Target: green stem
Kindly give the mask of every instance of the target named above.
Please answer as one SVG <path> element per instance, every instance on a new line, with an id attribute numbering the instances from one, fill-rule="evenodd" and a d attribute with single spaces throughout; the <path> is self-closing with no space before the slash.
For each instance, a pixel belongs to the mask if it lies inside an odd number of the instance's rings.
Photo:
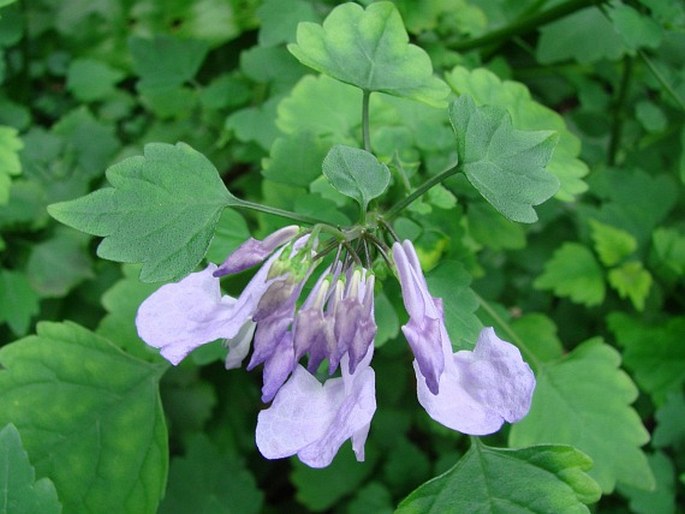
<path id="1" fill-rule="evenodd" d="M 609 166 L 615 165 L 616 161 L 616 157 L 620 146 L 624 116 L 622 111 L 627 95 L 633 68 L 633 58 L 627 55 L 624 59 L 622 77 L 613 111 L 612 122 L 607 161 Z"/>
<path id="2" fill-rule="evenodd" d="M 516 333 L 508 322 L 502 318 L 492 306 L 487 301 L 474 291 L 474 293 L 478 300 L 481 306 L 503 330 L 511 341 L 513 343 L 518 347 L 527 362 L 530 364 L 534 371 L 537 371 L 543 364 L 528 347 L 525 343 Z"/>
<path id="3" fill-rule="evenodd" d="M 648 67 L 654 76 L 661 84 L 672 97 L 680 107 L 685 112 L 685 102 L 679 95 L 672 86 L 661 73 L 650 58 L 646 54 L 644 51 L 640 50 L 639 49 L 638 54 Z"/>
<path id="4" fill-rule="evenodd" d="M 367 90 L 363 90 L 362 105 L 362 130 L 364 150 L 371 153 L 370 132 L 370 123 L 369 106 L 371 91 Z"/>
<path id="5" fill-rule="evenodd" d="M 409 195 L 392 206 L 383 216 L 385 220 L 390 220 L 415 200 L 421 196 L 433 187 L 458 172 L 460 168 L 458 164 L 430 178 L 418 187 Z"/>
<path id="6" fill-rule="evenodd" d="M 593 4 L 602 3 L 597 0 L 568 0 L 549 9 L 515 21 L 509 25 L 479 37 L 456 42 L 449 45 L 452 50 L 461 51 L 471 50 L 492 44 L 496 44 L 511 39 L 512 37 L 522 35 L 541 26 L 545 25 L 583 8 Z"/>
<path id="7" fill-rule="evenodd" d="M 305 215 L 303 215 L 289 211 L 253 202 L 237 199 L 237 203 L 231 203 L 231 207 L 248 209 L 289 219 L 302 223 L 313 225 L 326 223 L 321 220 Z"/>

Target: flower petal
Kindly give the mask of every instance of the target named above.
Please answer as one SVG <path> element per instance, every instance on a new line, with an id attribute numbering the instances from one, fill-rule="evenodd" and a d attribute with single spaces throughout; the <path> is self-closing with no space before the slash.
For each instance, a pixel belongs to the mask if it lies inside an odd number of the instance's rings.
<path id="1" fill-rule="evenodd" d="M 394 261 L 397 267 L 405 307 L 410 317 L 409 322 L 401 328 L 413 352 L 419 368 L 424 377 L 431 392 L 437 395 L 439 388 L 439 378 L 445 367 L 443 348 L 449 339 L 443 340 L 443 336 L 448 337 L 444 328 L 444 321 L 441 300 L 431 297 L 414 248 L 411 242 L 407 240 L 401 244 L 396 242 L 392 248 Z"/>
<path id="2" fill-rule="evenodd" d="M 528 412 L 535 384 L 534 374 L 522 359 L 519 350 L 509 343 L 498 338 L 492 328 L 484 328 L 480 335 L 474 351 L 460 351 L 451 355 L 446 352 L 446 368 L 440 379 L 439 392 L 436 396 L 429 389 L 415 361 L 414 366 L 417 379 L 417 390 L 419 402 L 433 419 L 450 428 L 470 435 L 483 435 L 495 432 L 500 428 L 504 421 L 514 422 L 522 418 Z"/>
<path id="3" fill-rule="evenodd" d="M 217 266 L 210 264 L 204 271 L 193 273 L 176 283 L 167 284 L 161 287 L 141 304 L 136 317 L 136 324 L 139 336 L 149 345 L 161 349 L 161 354 L 175 366 L 191 351 L 201 345 L 223 337 L 231 337 L 238 333 L 245 320 L 235 320 L 233 315 L 236 300 L 227 296 L 221 297 L 219 280 L 212 275 Z"/>
<path id="4" fill-rule="evenodd" d="M 279 390 L 271 406 L 259 414 L 256 435 L 257 446 L 264 457 L 272 459 L 281 458 L 297 454 L 301 461 L 312 467 L 324 467 L 330 464 L 338 450 L 347 439 L 353 438 L 353 447 L 359 460 L 363 460 L 363 447 L 376 406 L 375 393 L 375 374 L 368 365 L 359 366 L 356 373 L 347 377 L 329 379 L 323 385 L 302 366 L 298 365 L 289 379 Z"/>
<path id="5" fill-rule="evenodd" d="M 278 247 L 283 245 L 296 236 L 300 228 L 295 225 L 290 225 L 282 228 L 274 232 L 262 240 L 258 240 L 251 237 L 226 258 L 226 260 L 215 270 L 214 275 L 218 277 L 230 274 L 234 274 L 249 268 L 261 262 Z"/>

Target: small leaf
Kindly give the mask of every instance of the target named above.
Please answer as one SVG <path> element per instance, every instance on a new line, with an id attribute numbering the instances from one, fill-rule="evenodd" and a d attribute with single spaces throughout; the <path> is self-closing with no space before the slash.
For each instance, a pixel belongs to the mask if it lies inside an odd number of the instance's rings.
<path id="1" fill-rule="evenodd" d="M 158 391 L 158 379 L 167 366 L 154 366 L 126 355 L 108 341 L 73 323 L 43 323 L 38 324 L 37 334 L 0 348 L 0 427 L 11 421 L 16 425 L 39 476 L 49 476 L 54 482 L 66 513 L 100 514 L 104 512 L 115 512 L 125 514 L 154 514 L 163 492 L 168 458 L 166 426 Z"/>
<path id="2" fill-rule="evenodd" d="M 685 425 L 682 421 L 685 417 L 685 394 L 681 391 L 674 391 L 666 397 L 666 399 L 662 406 L 656 412 L 655 417 L 657 424 L 653 434 L 652 445 L 656 448 L 664 448 L 669 446 L 673 446 L 677 449 L 685 449 Z"/>
<path id="3" fill-rule="evenodd" d="M 625 263 L 617 268 L 610 270 L 608 274 L 608 282 L 618 292 L 620 297 L 624 298 L 628 297 L 636 310 L 640 311 L 644 310 L 645 305 L 645 301 L 649 293 L 652 283 L 652 275 L 645 269 L 640 261 L 633 261 Z"/>
<path id="4" fill-rule="evenodd" d="M 583 343 L 562 359 L 542 365 L 538 371 L 537 383 L 530 412 L 523 420 L 512 426 L 509 441 L 511 446 L 526 446 L 534 444 L 569 444 L 586 453 L 593 459 L 594 467 L 589 473 L 600 485 L 605 493 L 612 492 L 617 481 L 643 488 L 653 487 L 654 480 L 645 455 L 639 448 L 649 440 L 649 434 L 642 424 L 640 418 L 630 404 L 636 400 L 639 391 L 627 375 L 619 369 L 620 356 L 617 351 L 597 338 Z"/>
<path id="5" fill-rule="evenodd" d="M 193 512 L 219 514 L 256 514 L 262 511 L 263 495 L 257 487 L 255 480 L 241 461 L 234 456 L 223 455 L 204 434 L 196 435 L 190 440 L 186 454 L 176 458 L 171 463 L 167 493 L 159 509 L 159 514 L 187 514 Z"/>
<path id="6" fill-rule="evenodd" d="M 612 22 L 616 31 L 619 33 L 626 48 L 633 52 L 642 47 L 647 47 L 656 48 L 660 45 L 663 35 L 663 28 L 653 19 L 649 16 L 642 14 L 632 7 L 621 3 L 616 3 L 607 6 L 608 11 L 608 15 Z"/>
<path id="7" fill-rule="evenodd" d="M 239 201 L 227 191 L 214 166 L 202 155 L 184 143 L 173 145 L 155 143 L 146 145 L 143 156 L 131 157 L 107 169 L 107 178 L 114 187 L 100 189 L 82 198 L 49 206 L 48 211 L 56 220 L 85 232 L 106 238 L 98 246 L 98 256 L 119 262 L 142 263 L 141 279 L 148 282 L 178 279 L 191 272 L 205 255 L 216 224 L 224 207 L 235 204 Z"/>
<path id="8" fill-rule="evenodd" d="M 60 514 L 62 510 L 53 482 L 46 477 L 36 481 L 34 470 L 22 445 L 20 435 L 14 425 L 10 423 L 0 431 L 0 514 Z"/>
<path id="9" fill-rule="evenodd" d="M 603 301 L 605 294 L 605 286 L 601 269 L 590 250 L 578 243 L 571 242 L 564 244 L 556 250 L 552 258 L 546 263 L 544 273 L 536 279 L 533 285 L 537 289 L 548 289 L 553 290 L 554 294 L 561 297 L 569 297 L 572 301 L 589 306 L 598 305 Z"/>
<path id="10" fill-rule="evenodd" d="M 328 153 L 323 162 L 323 173 L 337 191 L 356 200 L 365 213 L 369 201 L 381 195 L 389 185 L 390 173 L 387 167 L 381 163 L 370 153 L 364 150 L 342 145 L 335 145 Z"/>
<path id="11" fill-rule="evenodd" d="M 181 85 L 194 77 L 203 61 L 208 50 L 208 46 L 205 42 L 191 39 L 182 39 L 166 35 L 158 35 L 151 39 L 133 37 L 129 39 L 129 47 L 133 61 L 133 67 L 135 71 L 141 78 L 140 86 L 144 88 L 161 88 Z"/>
<path id="12" fill-rule="evenodd" d="M 124 78 L 124 72 L 113 68 L 104 62 L 98 60 L 86 58 L 81 58 L 73 61 L 70 64 L 67 76 L 67 89 L 72 92 L 77 99 L 85 102 L 89 102 L 104 99 L 113 94 L 115 84 Z"/>
<path id="13" fill-rule="evenodd" d="M 641 488 L 626 486 L 620 486 L 619 491 L 622 495 L 628 498 L 630 507 L 630 512 L 637 514 L 676 514 L 675 473 L 674 465 L 667 455 L 661 452 L 658 452 L 648 457 L 650 465 L 656 479 L 656 487 L 652 490 L 647 491 Z"/>
<path id="14" fill-rule="evenodd" d="M 486 513 L 514 512 L 522 514 L 563 513 L 590 513 L 585 504 L 595 503 L 600 498 L 600 491 L 596 483 L 585 473 L 592 465 L 591 459 L 573 447 L 546 445 L 514 450 L 487 447 L 475 439 L 470 449 L 452 469 L 419 487 L 399 504 L 396 514 L 426 514 L 480 512 Z"/>
<path id="15" fill-rule="evenodd" d="M 526 244 L 525 233 L 523 227 L 519 224 L 514 223 L 498 214 L 494 209 L 484 202 L 472 202 L 468 208 L 467 215 L 469 232 L 477 242 L 494 250 L 513 249 L 519 249 L 524 248 Z"/>
<path id="16" fill-rule="evenodd" d="M 624 230 L 605 224 L 595 220 L 590 220 L 591 233 L 595 249 L 602 263 L 606 266 L 615 266 L 625 258 L 633 253 L 637 248 L 637 242 L 633 236 Z"/>
<path id="17" fill-rule="evenodd" d="M 356 86 L 367 91 L 378 91 L 398 96 L 408 97 L 438 106 L 443 106 L 449 90 L 445 83 L 433 75 L 432 65 L 429 57 L 424 50 L 408 42 L 408 36 L 396 7 L 390 2 L 375 2 L 364 9 L 356 3 L 347 3 L 335 7 L 321 25 L 308 22 L 300 23 L 297 32 L 297 43 L 287 46 L 291 53 L 305 65 L 339 80 Z"/>
<path id="18" fill-rule="evenodd" d="M 317 17 L 313 7 L 310 3 L 302 0 L 291 0 L 287 1 L 279 0 L 265 0 L 258 9 L 256 13 L 260 20 L 261 24 L 258 37 L 259 44 L 266 47 L 280 44 L 286 42 L 293 42 L 295 38 L 298 22 L 312 22 L 317 21 Z"/>
<path id="19" fill-rule="evenodd" d="M 532 206 L 540 204 L 555 194 L 559 188 L 559 180 L 544 170 L 551 156 L 557 141 L 556 135 L 548 131 L 521 131 L 513 128 L 511 118 L 506 110 L 493 106 L 478 107 L 470 96 L 462 95 L 449 106 L 449 116 L 457 138 L 459 165 L 471 183 L 491 205 L 510 220 L 528 223 L 535 222 L 538 218 Z"/>
<path id="20" fill-rule="evenodd" d="M 330 147 L 330 143 L 326 144 L 322 139 L 310 133 L 300 131 L 290 135 L 276 139 L 270 151 L 270 157 L 263 162 L 264 169 L 262 173 L 265 178 L 286 184 L 296 186 L 308 187 L 310 183 L 321 175 L 322 162 Z"/>

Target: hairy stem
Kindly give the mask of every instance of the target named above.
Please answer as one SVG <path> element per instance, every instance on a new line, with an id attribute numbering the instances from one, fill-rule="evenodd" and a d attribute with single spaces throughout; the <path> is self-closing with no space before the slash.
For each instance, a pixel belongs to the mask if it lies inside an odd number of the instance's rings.
<path id="1" fill-rule="evenodd" d="M 371 152 L 370 133 L 370 125 L 369 106 L 371 91 L 367 90 L 363 90 L 362 105 L 362 131 L 364 151 Z"/>
<path id="2" fill-rule="evenodd" d="M 310 225 L 325 224 L 322 220 L 293 212 L 253 202 L 242 200 L 238 200 L 238 202 L 231 205 L 231 207 L 242 208 L 273 215 Z"/>
<path id="3" fill-rule="evenodd" d="M 459 171 L 459 165 L 456 165 L 430 178 L 418 187 L 409 195 L 392 206 L 384 215 L 384 219 L 389 220 L 396 216 L 406 207 L 433 187 Z"/>

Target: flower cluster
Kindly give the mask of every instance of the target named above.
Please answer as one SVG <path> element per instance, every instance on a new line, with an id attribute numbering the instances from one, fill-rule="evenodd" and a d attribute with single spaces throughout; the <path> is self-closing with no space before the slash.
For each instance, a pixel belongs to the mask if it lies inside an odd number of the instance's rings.
<path id="1" fill-rule="evenodd" d="M 297 455 L 301 461 L 313 467 L 328 466 L 343 443 L 350 438 L 358 461 L 364 459 L 364 446 L 376 407 L 374 371 L 371 367 L 376 329 L 374 314 L 374 275 L 367 263 L 351 258 L 349 244 L 341 242 L 334 260 L 321 273 L 304 300 L 302 291 L 322 261 L 318 238 L 292 225 L 276 231 L 262 241 L 249 239 L 219 266 L 212 264 L 176 283 L 164 285 L 141 304 L 136 320 L 139 336 L 173 364 L 177 364 L 194 348 L 217 339 L 225 339 L 229 348 L 225 367 L 238 368 L 252 350 L 247 367 L 248 371 L 263 363 L 262 401 L 271 405 L 259 413 L 255 440 L 262 455 L 271 459 Z M 419 402 L 433 419 L 465 434 L 482 435 L 497 431 L 505 421 L 516 422 L 528 412 L 535 383 L 535 377 L 516 347 L 498 338 L 492 328 L 484 328 L 473 351 L 453 351 L 444 322 L 442 302 L 430 294 L 413 245 L 408 241 L 393 243 L 390 259 L 398 276 L 409 321 L 401 328 L 413 352 Z M 249 268 L 263 263 L 237 299 L 220 293 L 220 278 Z M 317 378 L 322 366 L 328 377 L 323 383 Z"/>

